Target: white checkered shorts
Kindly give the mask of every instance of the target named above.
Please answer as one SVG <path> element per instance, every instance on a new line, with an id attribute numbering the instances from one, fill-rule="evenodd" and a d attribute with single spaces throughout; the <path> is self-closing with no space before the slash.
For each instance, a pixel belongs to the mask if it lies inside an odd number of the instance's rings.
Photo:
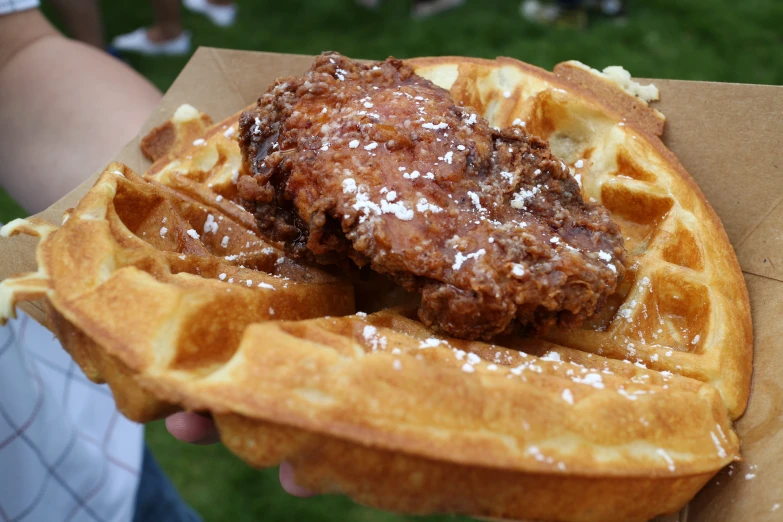
<path id="1" fill-rule="evenodd" d="M 128 522 L 132 520 L 142 458 L 143 428 L 118 414 L 109 388 L 91 383 L 50 333 L 23 313 L 20 318 L 0 328 L 0 522 L 57 522 L 61 521 Z"/>

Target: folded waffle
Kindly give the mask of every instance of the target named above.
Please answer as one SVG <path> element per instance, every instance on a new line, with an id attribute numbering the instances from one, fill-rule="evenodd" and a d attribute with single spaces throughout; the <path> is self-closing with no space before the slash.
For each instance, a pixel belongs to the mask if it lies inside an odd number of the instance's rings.
<path id="1" fill-rule="evenodd" d="M 158 365 L 197 376 L 207 375 L 231 358 L 248 324 L 268 318 L 303 318 L 353 312 L 353 291 L 348 283 L 321 271 L 294 263 L 256 234 L 254 229 L 234 220 L 218 207 L 207 207 L 160 184 L 149 182 L 119 163 L 110 164 L 87 195 L 64 218 L 62 228 L 37 220 L 16 220 L 2 228 L 4 234 L 22 232 L 42 237 L 37 251 L 38 273 L 2 283 L 12 306 L 15 300 L 45 296 L 55 332 L 64 346 L 92 380 L 108 382 L 120 410 L 130 418 L 141 422 L 158 418 L 176 409 L 163 398 L 151 396 L 137 384 L 137 376 Z"/>
<path id="2" fill-rule="evenodd" d="M 250 464 L 264 468 L 289 459 L 300 484 L 317 491 L 343 493 L 364 504 L 407 513 L 453 512 L 513 519 L 596 521 L 644 520 L 680 509 L 716 471 L 739 457 L 739 443 L 731 424 L 744 411 L 749 389 L 752 343 L 748 300 L 742 276 L 722 226 L 694 182 L 660 141 L 664 117 L 618 86 L 611 77 L 572 63 L 558 65 L 554 74 L 508 59 L 433 58 L 409 61 L 419 73 L 450 91 L 458 103 L 474 107 L 494 126 L 519 125 L 544 138 L 581 180 L 583 196 L 603 203 L 621 227 L 630 258 L 626 280 L 603 311 L 580 330 L 552 330 L 546 339 L 497 339 L 493 345 L 434 336 L 406 308 L 337 318 L 352 312 L 352 291 L 346 280 L 294 263 L 256 233 L 251 216 L 232 202 L 239 165 L 235 117 L 210 127 L 206 117 L 187 105 L 143 142 L 145 153 L 156 160 L 144 180 L 120 165 L 111 165 L 60 228 L 32 220 L 12 222 L 2 232 L 39 234 L 38 272 L 2 282 L 6 317 L 17 300 L 46 297 L 59 338 L 92 379 L 109 381 L 122 413 L 142 422 L 181 407 L 213 413 L 225 444 Z M 651 92 L 620 76 L 626 88 L 645 95 Z"/>

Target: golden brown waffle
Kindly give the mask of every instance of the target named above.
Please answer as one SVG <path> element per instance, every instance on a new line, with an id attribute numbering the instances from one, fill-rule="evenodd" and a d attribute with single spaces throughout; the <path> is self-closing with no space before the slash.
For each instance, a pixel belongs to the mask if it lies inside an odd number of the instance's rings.
<path id="1" fill-rule="evenodd" d="M 141 142 L 142 151 L 153 163 L 144 176 L 148 180 L 160 183 L 186 196 L 209 206 L 217 206 L 225 213 L 250 228 L 256 229 L 255 219 L 235 202 L 237 195 L 236 185 L 241 167 L 241 156 L 236 139 L 238 113 L 213 126 L 209 117 L 186 103 L 180 107 L 169 121 L 151 131 Z"/>
<path id="2" fill-rule="evenodd" d="M 547 339 L 576 349 L 642 364 L 659 371 L 667 371 L 712 383 L 720 392 L 734 419 L 745 410 L 749 392 L 752 358 L 752 332 L 747 292 L 738 262 L 720 221 L 695 183 L 659 138 L 663 131 L 663 116 L 641 100 L 627 94 L 608 78 L 574 61 L 557 65 L 553 74 L 506 58 L 494 61 L 439 58 L 414 60 L 417 72 L 452 92 L 455 99 L 476 107 L 495 126 L 523 125 L 529 132 L 549 140 L 553 153 L 567 163 L 581 180 L 584 198 L 606 205 L 623 232 L 629 257 L 625 282 L 608 307 L 583 330 L 554 330 Z"/>
<path id="3" fill-rule="evenodd" d="M 46 297 L 53 327 L 65 347 L 93 381 L 109 383 L 121 412 L 139 422 L 156 419 L 176 409 L 164 398 L 152 396 L 137 384 L 137 377 L 157 367 L 198 377 L 209 375 L 232 357 L 248 323 L 269 318 L 304 318 L 353 312 L 353 290 L 346 282 L 321 271 L 294 263 L 257 235 L 256 231 L 215 207 L 205 206 L 155 183 L 148 182 L 120 163 L 110 164 L 87 195 L 65 217 L 62 228 L 38 220 L 16 220 L 2 229 L 4 234 L 27 233 L 42 237 L 37 252 L 38 272 L 2 283 L 12 305 L 16 300 Z"/>
<path id="4" fill-rule="evenodd" d="M 738 444 L 719 394 L 708 385 L 538 341 L 515 342 L 510 349 L 482 343 L 439 338 L 403 311 L 390 310 L 371 315 L 292 322 L 271 322 L 250 326 L 235 357 L 219 371 L 200 381 L 150 372 L 142 381 L 159 396 L 172 397 L 192 409 L 231 413 L 215 416 L 225 444 L 252 465 L 264 468 L 287 458 L 297 471 L 297 482 L 316 491 L 346 493 L 359 502 L 397 511 L 420 513 L 445 510 L 502 517 L 553 520 L 645 520 L 658 513 L 676 510 L 720 468 L 737 456 Z M 263 384 L 249 393 L 249 383 L 258 382 L 263 374 Z"/>
<path id="5" fill-rule="evenodd" d="M 37 222 L 12 222 L 3 233 L 28 232 L 44 236 L 38 251 L 39 272 L 1 283 L 9 301 L 47 296 L 59 337 L 91 378 L 109 380 L 123 413 L 139 421 L 157 417 L 178 407 L 212 412 L 227 447 L 256 467 L 272 466 L 289 459 L 300 484 L 316 491 L 342 493 L 368 505 L 409 513 L 455 512 L 494 517 L 570 521 L 640 521 L 678 510 L 721 468 L 739 456 L 739 443 L 730 423 L 745 410 L 751 369 L 751 336 L 748 300 L 740 271 L 722 227 L 696 185 L 660 141 L 664 117 L 602 76 L 571 63 L 559 65 L 552 74 L 513 60 L 412 59 L 416 71 L 451 91 L 458 103 L 473 105 L 495 126 L 518 124 L 550 140 L 553 151 L 578 174 L 585 196 L 602 202 L 622 227 L 630 255 L 629 276 L 606 310 L 579 331 L 552 331 L 547 339 L 498 339 L 495 345 L 436 337 L 402 308 L 338 318 L 296 319 L 350 313 L 352 293 L 345 282 L 291 262 L 256 235 L 252 217 L 233 202 L 240 163 L 234 117 L 210 127 L 210 119 L 186 105 L 171 120 L 144 139 L 143 150 L 155 162 L 143 180 L 118 165 L 111 166 L 60 229 Z M 162 216 L 178 216 L 177 234 L 184 242 L 174 248 L 158 237 Z M 227 221 L 233 223 L 228 245 L 239 249 L 225 253 L 220 245 Z M 202 233 L 209 212 L 219 224 L 218 233 Z M 214 340 L 230 327 L 235 334 L 227 344 Z M 275 286 L 277 290 L 259 289 L 256 282 Z M 187 226 L 200 234 L 190 242 Z M 143 203 L 154 196 L 165 203 Z"/>

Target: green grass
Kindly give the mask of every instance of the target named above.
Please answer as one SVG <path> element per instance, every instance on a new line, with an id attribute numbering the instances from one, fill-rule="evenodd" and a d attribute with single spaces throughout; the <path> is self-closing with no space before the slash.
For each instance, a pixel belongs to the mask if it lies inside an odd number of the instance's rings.
<path id="1" fill-rule="evenodd" d="M 387 0 L 378 13 L 357 8 L 351 0 L 290 0 L 283 2 L 241 1 L 241 16 L 235 28 L 217 29 L 203 18 L 184 12 L 184 23 L 193 33 L 194 44 L 229 48 L 314 54 L 330 48 L 354 57 L 381 59 L 391 54 L 400 57 L 447 54 L 483 57 L 511 56 L 549 69 L 558 62 L 576 58 L 597 68 L 620 63 L 638 77 L 649 77 L 773 84 L 783 84 L 783 58 L 779 55 L 783 42 L 783 3 L 775 0 L 705 0 L 632 2 L 629 19 L 623 24 L 596 18 L 585 32 L 538 27 L 525 22 L 518 14 L 519 0 L 469 0 L 464 8 L 427 21 L 410 21 L 407 16 L 407 2 Z M 297 499 L 285 495 L 278 484 L 276 470 L 258 471 L 250 469 L 221 446 L 191 446 L 174 441 L 159 422 L 147 427 L 148 443 L 185 498 L 209 521 L 349 521 L 390 522 L 410 519 L 360 507 L 341 497 Z M 102 1 L 108 37 L 135 29 L 151 21 L 149 2 L 118 2 Z M 128 56 L 129 63 L 165 91 L 189 58 L 157 58 Z M 0 222 L 22 214 L 22 210 L 0 190 Z M 455 517 L 433 517 L 426 520 L 460 520 Z"/>
<path id="2" fill-rule="evenodd" d="M 290 0 L 285 2 L 241 2 L 242 15 L 238 24 L 230 29 L 217 29 L 202 17 L 185 12 L 185 23 L 192 32 L 195 44 L 230 48 L 314 54 L 329 49 L 355 57 L 381 59 L 391 55 L 402 57 L 445 54 L 483 57 L 510 56 L 548 68 L 560 61 L 578 59 L 598 68 L 620 63 L 636 76 L 755 83 L 783 84 L 783 64 L 779 51 L 782 45 L 783 3 L 773 0 L 687 0 L 636 1 L 632 3 L 627 22 L 621 25 L 605 19 L 595 19 L 587 31 L 576 31 L 533 26 L 519 17 L 519 0 L 469 0 L 465 7 L 426 21 L 411 21 L 408 17 L 408 2 L 387 0 L 377 13 L 356 7 L 351 0 Z M 128 31 L 149 22 L 151 15 L 145 2 L 105 2 L 108 34 L 112 35 Z M 133 57 L 130 62 L 163 89 L 169 85 L 187 58 L 153 58 Z"/>
<path id="3" fill-rule="evenodd" d="M 6 223 L 15 218 L 22 217 L 26 215 L 25 211 L 0 187 L 0 223 Z"/>

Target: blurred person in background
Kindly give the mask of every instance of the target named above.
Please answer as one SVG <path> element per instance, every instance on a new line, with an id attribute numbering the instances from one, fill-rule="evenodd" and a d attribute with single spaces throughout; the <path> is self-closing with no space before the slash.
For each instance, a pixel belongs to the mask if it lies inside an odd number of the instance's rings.
<path id="1" fill-rule="evenodd" d="M 540 0 L 524 0 L 520 6 L 520 12 L 525 19 L 538 24 L 577 28 L 584 28 L 588 25 L 589 17 L 589 11 L 595 11 L 607 17 L 618 19 L 625 15 L 625 0 L 559 0 L 547 2 Z"/>
<path id="2" fill-rule="evenodd" d="M 184 502 L 144 443 L 144 427 L 125 419 L 117 410 L 109 388 L 92 383 L 48 331 L 20 310 L 19 317 L 0 328 L 0 521 L 91 522 L 200 522 L 201 518 Z M 37 0 L 0 0 L 0 137 L 0 184 L 28 213 L 40 212 L 108 163 L 115 152 L 133 138 L 160 100 L 161 93 L 138 73 L 95 47 L 63 37 L 40 13 Z M 199 443 L 218 441 L 211 421 L 195 414 L 180 414 L 169 419 L 169 429 L 182 440 Z M 286 466 L 280 469 L 285 490 L 300 495 Z"/>
<path id="3" fill-rule="evenodd" d="M 413 0 L 411 15 L 414 18 L 426 18 L 460 6 L 464 4 L 466 0 Z M 374 9 L 380 6 L 382 0 L 355 0 L 358 4 L 365 7 Z"/>
<path id="4" fill-rule="evenodd" d="M 98 0 L 49 0 L 73 39 L 80 41 L 101 49 L 105 48 L 104 32 Z"/>
<path id="5" fill-rule="evenodd" d="M 120 51 L 135 52 L 148 55 L 183 55 L 189 53 L 191 49 L 191 34 L 182 26 L 179 0 L 153 0 L 154 22 L 152 26 L 139 28 L 129 33 L 115 37 L 112 42 L 112 46 Z M 183 0 L 183 5 L 189 10 L 204 15 L 219 27 L 228 27 L 234 24 L 238 11 L 236 3 L 232 0 Z"/>
<path id="6" fill-rule="evenodd" d="M 120 58 L 118 52 L 114 47 L 105 45 L 105 33 L 99 4 L 97 0 L 49 0 L 71 38 L 104 50 L 115 57 Z"/>

